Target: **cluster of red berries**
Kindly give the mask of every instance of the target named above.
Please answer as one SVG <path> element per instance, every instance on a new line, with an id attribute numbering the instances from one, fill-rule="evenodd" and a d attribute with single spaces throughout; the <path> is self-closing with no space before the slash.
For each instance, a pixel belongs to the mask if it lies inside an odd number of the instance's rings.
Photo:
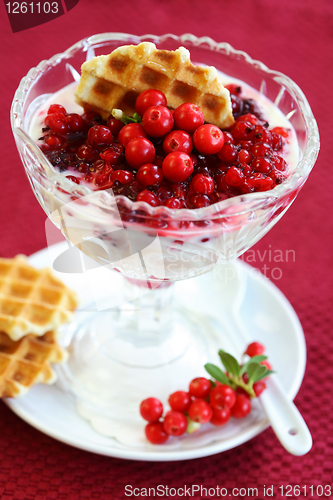
<path id="1" fill-rule="evenodd" d="M 204 377 L 195 378 L 190 382 L 188 391 L 177 391 L 170 395 L 168 402 L 171 409 L 163 416 L 163 405 L 157 398 L 151 397 L 144 400 L 140 406 L 140 414 L 148 423 L 145 428 L 145 433 L 149 442 L 153 444 L 162 444 L 167 441 L 169 436 L 181 436 L 186 432 L 190 434 L 199 429 L 201 425 L 209 422 L 216 426 L 221 426 L 227 423 L 231 417 L 239 419 L 246 417 L 251 412 L 251 398 L 259 396 L 266 386 L 263 379 L 249 384 L 249 376 L 245 371 L 241 377 L 241 381 L 236 382 L 232 374 L 226 373 L 227 385 L 217 380 L 210 380 Z M 248 346 L 245 352 L 251 358 L 247 365 L 251 364 L 251 359 L 259 359 L 261 364 L 267 368 L 266 377 L 271 373 L 269 364 L 263 355 L 264 347 L 257 341 Z"/>
<path id="2" fill-rule="evenodd" d="M 280 154 L 289 132 L 282 128 L 268 129 L 268 124 L 263 121 L 255 102 L 249 99 L 241 99 L 241 88 L 230 84 L 233 111 L 236 119 L 231 128 L 223 131 L 215 125 L 204 123 L 204 116 L 198 105 L 186 103 L 173 110 L 168 109 L 165 95 L 157 89 L 150 89 L 143 92 L 136 98 L 134 118 L 123 116 L 120 120 L 112 117 L 104 122 L 100 116 L 88 111 L 82 115 L 67 112 L 62 105 L 52 104 L 45 119 L 43 142 L 41 148 L 52 164 L 61 171 L 66 171 L 67 177 L 77 184 L 88 183 L 96 190 L 112 188 L 115 195 L 125 195 L 133 201 L 143 201 L 154 207 L 164 205 L 172 209 L 187 208 L 201 208 L 231 197 L 252 192 L 270 190 L 286 178 L 287 164 Z"/>

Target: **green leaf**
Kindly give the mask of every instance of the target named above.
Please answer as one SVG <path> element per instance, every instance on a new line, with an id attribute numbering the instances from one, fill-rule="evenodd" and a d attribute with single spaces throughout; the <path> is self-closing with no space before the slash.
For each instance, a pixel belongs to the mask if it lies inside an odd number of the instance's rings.
<path id="1" fill-rule="evenodd" d="M 206 371 L 216 380 L 224 384 L 230 385 L 230 381 L 227 376 L 223 373 L 221 369 L 215 365 L 210 363 L 206 363 L 204 367 L 205 367 Z"/>
<path id="2" fill-rule="evenodd" d="M 272 370 L 268 370 L 258 378 L 257 377 L 256 381 L 262 380 L 261 379 L 265 378 L 270 375 L 276 372 Z"/>
<path id="3" fill-rule="evenodd" d="M 240 366 L 237 360 L 230 354 L 220 349 L 219 354 L 220 358 L 222 362 L 228 373 L 229 373 L 237 377 L 239 377 L 240 373 Z"/>
<path id="4" fill-rule="evenodd" d="M 247 368 L 249 364 L 255 362 L 259 363 L 264 360 L 267 359 L 267 356 L 263 355 L 256 355 L 258 356 L 254 356 L 247 361 L 241 368 L 240 375 L 241 375 L 247 371 Z"/>
<path id="5" fill-rule="evenodd" d="M 253 362 L 249 364 L 247 368 L 247 372 L 249 376 L 249 385 L 251 385 L 255 382 L 257 381 L 264 376 L 266 376 L 267 371 L 268 371 L 266 366 L 258 363 Z"/>

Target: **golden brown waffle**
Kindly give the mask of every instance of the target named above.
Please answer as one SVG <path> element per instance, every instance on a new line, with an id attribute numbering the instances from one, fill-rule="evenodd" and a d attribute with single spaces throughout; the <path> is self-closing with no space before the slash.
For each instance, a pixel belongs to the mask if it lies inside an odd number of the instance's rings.
<path id="1" fill-rule="evenodd" d="M 0 331 L 7 333 L 12 340 L 17 340 L 27 334 L 42 335 L 51 330 L 55 330 L 64 323 L 73 319 L 73 312 L 78 304 L 76 293 L 69 288 L 54 276 L 49 268 L 37 269 L 30 266 L 24 256 L 19 255 L 12 259 L 0 259 Z"/>
<path id="2" fill-rule="evenodd" d="M 96 57 L 82 64 L 82 73 L 80 82 L 76 92 L 76 101 L 86 109 L 97 111 L 106 119 L 110 116 L 112 109 L 117 108 L 121 109 L 127 113 L 133 113 L 135 100 L 138 94 L 147 89 L 154 88 L 161 90 L 166 96 L 169 107 L 176 108 L 183 103 L 191 102 L 201 107 L 206 121 L 222 128 L 230 127 L 234 122 L 229 91 L 219 82 L 217 72 L 214 67 L 203 67 L 192 64 L 189 51 L 182 46 L 175 51 L 158 50 L 154 44 L 149 42 L 144 42 L 136 46 L 132 45 L 119 47 L 110 54 Z"/>
<path id="3" fill-rule="evenodd" d="M 24 395 L 32 386 L 38 383 L 52 384 L 56 380 L 57 376 L 50 365 L 50 363 L 58 363 L 67 360 L 67 353 L 57 342 L 57 336 L 55 331 L 51 331 L 41 336 L 27 335 L 18 341 L 12 341 L 6 333 L 0 331 L 0 397 L 16 397 Z"/>

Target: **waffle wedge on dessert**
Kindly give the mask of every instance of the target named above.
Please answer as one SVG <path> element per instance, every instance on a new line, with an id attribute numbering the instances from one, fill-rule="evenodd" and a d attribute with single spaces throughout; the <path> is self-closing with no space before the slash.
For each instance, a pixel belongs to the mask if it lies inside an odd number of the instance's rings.
<path id="1" fill-rule="evenodd" d="M 73 312 L 78 304 L 76 293 L 69 288 L 54 276 L 51 270 L 47 268 L 41 269 L 36 269 L 29 265 L 24 256 L 20 255 L 12 259 L 6 259 L 0 258 L 0 332 L 4 332 L 15 342 L 27 334 L 32 334 L 40 336 L 51 330 L 57 330 L 63 323 L 73 320 Z"/>
<path id="2" fill-rule="evenodd" d="M 214 67 L 203 67 L 192 64 L 189 51 L 182 46 L 175 51 L 159 50 L 152 42 L 144 42 L 137 45 L 130 45 L 118 47 L 111 54 L 99 56 L 85 62 L 82 66 L 82 73 L 80 82 L 76 92 L 76 100 L 84 109 L 96 111 L 105 119 L 109 117 L 113 109 L 118 108 L 129 114 L 133 113 L 135 100 L 138 95 L 145 90 L 155 88 L 163 92 L 167 99 L 167 103 L 170 108 L 176 108 L 183 103 L 190 102 L 199 106 L 202 110 L 206 121 L 221 128 L 229 128 L 234 122 L 229 91 L 219 82 L 217 71 Z"/>

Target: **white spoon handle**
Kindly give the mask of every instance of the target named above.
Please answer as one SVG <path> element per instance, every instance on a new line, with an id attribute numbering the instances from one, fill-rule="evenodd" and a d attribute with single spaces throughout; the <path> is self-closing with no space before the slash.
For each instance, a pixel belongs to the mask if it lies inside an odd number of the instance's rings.
<path id="1" fill-rule="evenodd" d="M 289 400 L 276 375 L 272 374 L 265 382 L 267 387 L 259 397 L 264 411 L 271 426 L 277 437 L 284 448 L 293 455 L 300 456 L 305 454 L 312 448 L 312 438 L 308 428 L 303 418 L 293 402 Z M 248 335 L 244 328 L 243 324 L 239 317 L 238 312 L 234 310 L 229 316 L 228 321 L 230 330 L 233 334 L 233 340 L 239 348 L 241 343 L 243 348 L 245 344 L 250 342 Z"/>
<path id="2" fill-rule="evenodd" d="M 273 373 L 266 381 L 267 388 L 262 393 L 259 397 L 261 404 L 273 430 L 284 448 L 293 455 L 300 456 L 305 454 L 312 448 L 312 438 L 308 428 L 303 418 L 294 403 L 288 399 L 277 377 Z"/>

